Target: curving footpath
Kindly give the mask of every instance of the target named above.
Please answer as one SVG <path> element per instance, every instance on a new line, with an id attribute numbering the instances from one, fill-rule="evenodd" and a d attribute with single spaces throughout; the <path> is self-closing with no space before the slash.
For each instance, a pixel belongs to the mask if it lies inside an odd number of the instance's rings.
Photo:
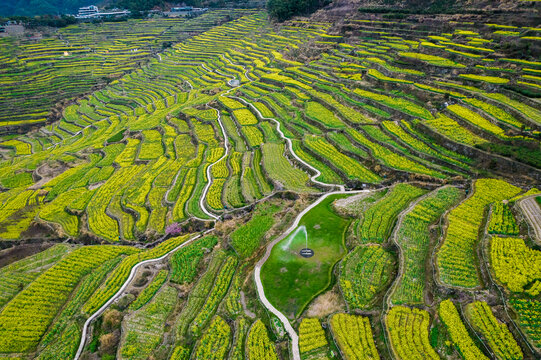
<path id="1" fill-rule="evenodd" d="M 234 64 L 231 60 L 227 58 L 222 54 L 221 56 L 223 60 L 224 60 L 228 61 L 231 65 L 235 66 L 239 66 L 243 68 L 244 72 L 244 76 L 247 77 L 245 78 L 251 82 L 255 81 L 251 79 L 248 75 L 249 75 L 249 71 L 245 66 L 237 64 Z M 217 70 L 216 72 L 218 72 Z"/>
<path id="2" fill-rule="evenodd" d="M 221 130 L 224 140 L 225 152 L 223 156 L 213 163 L 207 167 L 206 173 L 208 181 L 204 189 L 199 201 L 199 205 L 203 212 L 208 216 L 216 220 L 219 220 L 221 216 L 218 216 L 214 214 L 206 208 L 206 197 L 212 183 L 211 168 L 216 164 L 228 156 L 230 152 L 230 147 L 229 142 L 225 128 L 222 122 L 221 116 L 221 112 L 217 109 L 211 106 L 207 102 L 206 106 L 216 111 L 217 113 L 217 120 Z M 227 90 L 225 93 L 218 95 L 226 97 L 228 93 L 234 90 L 237 86 Z M 213 72 L 204 63 L 200 63 L 201 67 L 202 67 L 209 72 Z"/>
<path id="3" fill-rule="evenodd" d="M 298 336 L 285 315 L 278 310 L 270 303 L 266 297 L 261 280 L 261 268 L 268 259 L 274 246 L 286 237 L 297 228 L 303 216 L 313 208 L 319 204 L 329 196 L 337 194 L 353 194 L 365 192 L 370 192 L 370 190 L 356 190 L 352 191 L 340 190 L 339 191 L 329 192 L 323 195 L 317 200 L 301 212 L 296 218 L 291 227 L 270 243 L 267 246 L 265 254 L 256 264 L 254 272 L 254 278 L 259 298 L 262 304 L 282 322 L 291 339 L 292 353 L 294 360 L 300 360 L 299 341 Z"/>
<path id="4" fill-rule="evenodd" d="M 217 160 L 213 163 L 208 166 L 206 173 L 208 181 L 206 185 L 200 198 L 199 203 L 200 207 L 205 214 L 210 217 L 214 218 L 215 220 L 219 220 L 220 216 L 218 216 L 207 210 L 205 203 L 206 201 L 206 197 L 212 183 L 211 171 L 213 166 L 228 156 L 230 150 L 228 138 L 226 134 L 224 126 L 221 120 L 221 115 L 220 111 L 212 107 L 207 104 L 209 108 L 216 110 L 218 116 L 217 120 L 221 129 L 222 133 L 224 137 L 225 153 Z"/>
<path id="5" fill-rule="evenodd" d="M 210 229 L 187 240 L 175 248 L 158 258 L 145 260 L 135 265 L 131 270 L 129 276 L 120 289 L 99 309 L 86 320 L 83 326 L 79 347 L 73 360 L 78 360 L 83 352 L 89 327 L 92 321 L 93 321 L 99 316 L 122 294 L 134 277 L 139 267 L 148 264 L 161 261 L 171 254 L 188 245 L 210 232 L 215 230 L 214 229 Z"/>
<path id="6" fill-rule="evenodd" d="M 315 173 L 310 179 L 313 182 L 317 184 L 325 187 L 334 188 L 339 188 L 339 191 L 345 192 L 345 185 L 327 183 L 316 180 L 321 174 L 319 170 L 303 160 L 295 153 L 293 149 L 293 145 L 291 139 L 287 138 L 284 134 L 281 129 L 281 125 L 279 121 L 273 118 L 264 117 L 261 113 L 255 106 L 250 103 L 239 97 L 233 96 L 229 96 L 229 97 L 240 101 L 244 104 L 252 108 L 258 115 L 261 119 L 273 121 L 276 125 L 276 129 L 282 139 L 285 140 L 288 145 L 289 150 L 295 159 Z"/>
<path id="7" fill-rule="evenodd" d="M 281 130 L 281 124 L 277 119 L 264 117 L 260 111 L 251 103 L 237 96 L 227 96 L 235 99 L 248 106 L 255 111 L 262 120 L 268 120 L 276 123 L 276 129 L 281 138 L 286 141 L 290 152 L 295 159 L 315 173 L 309 180 L 321 186 L 331 188 L 338 188 L 338 191 L 330 192 L 323 195 L 298 215 L 291 227 L 267 245 L 265 254 L 257 263 L 254 270 L 254 278 L 259 299 L 264 306 L 282 322 L 291 340 L 291 347 L 292 355 L 294 360 L 301 360 L 299 346 L 299 338 L 286 316 L 274 307 L 267 299 L 264 290 L 261 280 L 261 268 L 268 259 L 274 246 L 279 242 L 290 234 L 298 225 L 302 217 L 309 211 L 320 203 L 326 198 L 331 195 L 338 194 L 352 194 L 364 192 L 368 192 L 369 190 L 346 191 L 344 185 L 338 184 L 331 184 L 316 180 L 321 174 L 319 170 L 303 160 L 295 153 L 291 139 L 287 138 Z M 248 70 L 245 69 L 245 77 L 250 81 L 252 81 L 248 75 Z M 225 97 L 234 88 L 220 95 Z M 232 64 L 230 60 L 226 59 Z"/>
<path id="8" fill-rule="evenodd" d="M 344 185 L 324 183 L 315 179 L 322 174 L 319 170 L 303 160 L 294 152 L 292 141 L 284 135 L 280 128 L 281 125 L 279 121 L 273 118 L 264 117 L 261 113 L 255 106 L 241 98 L 234 96 L 229 97 L 236 99 L 249 106 L 258 114 L 261 119 L 273 121 L 276 125 L 276 129 L 279 134 L 287 143 L 291 154 L 301 163 L 316 173 L 309 179 L 313 182 L 322 186 L 332 188 L 338 188 L 338 191 L 330 192 L 326 193 L 300 213 L 295 220 L 291 227 L 270 243 L 267 246 L 265 255 L 258 262 L 255 267 L 254 278 L 259 298 L 263 305 L 272 313 L 277 316 L 284 326 L 291 339 L 292 353 L 294 360 L 300 360 L 299 339 L 297 334 L 286 317 L 269 302 L 265 295 L 260 275 L 262 266 L 266 262 L 270 255 L 273 247 L 280 241 L 289 235 L 298 225 L 303 216 L 329 196 L 337 194 L 353 194 L 365 192 L 369 192 L 371 190 L 360 190 L 346 191 Z M 86 320 L 83 326 L 80 343 L 76 354 L 73 360 L 78 360 L 83 352 L 90 324 L 98 317 L 115 301 L 120 297 L 134 277 L 137 271 L 141 266 L 155 262 L 161 261 L 174 252 L 191 243 L 197 239 L 214 230 L 210 229 L 190 239 L 158 258 L 143 261 L 135 265 L 131 270 L 128 278 L 117 292 L 99 309 Z M 230 148 L 228 138 L 223 124 L 221 120 L 221 114 L 219 110 L 214 108 L 207 104 L 208 107 L 217 111 L 218 118 L 217 119 L 224 137 L 224 142 L 226 150 L 222 157 L 207 167 L 207 174 L 208 182 L 205 187 L 199 202 L 202 211 L 208 216 L 218 221 L 220 217 L 207 210 L 205 203 L 206 195 L 212 183 L 211 172 L 212 167 L 227 156 Z M 219 96 L 228 96 L 229 92 L 236 88 L 232 88 Z M 249 81 L 252 81 L 248 75 L 249 70 L 247 70 L 242 66 L 246 70 L 244 74 Z M 205 70 L 210 71 L 204 64 L 200 64 Z M 193 89 L 192 83 L 186 81 L 190 88 Z M 223 58 L 232 64 L 231 60 Z"/>
<path id="9" fill-rule="evenodd" d="M 207 209 L 206 204 L 206 197 L 212 183 L 211 170 L 213 166 L 222 160 L 229 155 L 230 149 L 229 141 L 223 124 L 221 118 L 221 112 L 217 109 L 211 106 L 207 102 L 206 106 L 216 111 L 217 113 L 217 120 L 221 130 L 224 139 L 225 153 L 217 160 L 211 164 L 207 167 L 206 174 L 208 181 L 203 191 L 199 200 L 199 205 L 202 211 L 208 216 L 215 220 L 219 220 L 221 217 L 216 215 Z M 199 65 L 208 72 L 213 72 L 203 62 Z M 189 81 L 186 81 L 192 90 L 193 90 L 193 87 Z M 224 96 L 235 88 L 229 90 L 224 94 L 219 95 Z M 201 219 L 195 216 L 193 217 L 199 220 L 206 221 L 206 219 Z"/>

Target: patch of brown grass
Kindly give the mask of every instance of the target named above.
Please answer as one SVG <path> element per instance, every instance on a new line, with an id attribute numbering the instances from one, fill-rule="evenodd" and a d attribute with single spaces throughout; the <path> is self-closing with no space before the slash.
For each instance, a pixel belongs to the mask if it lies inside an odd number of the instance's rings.
<path id="1" fill-rule="evenodd" d="M 341 296 L 337 290 L 333 289 L 326 292 L 318 296 L 312 303 L 306 312 L 306 316 L 311 317 L 325 317 L 333 313 L 346 310 L 345 304 Z"/>

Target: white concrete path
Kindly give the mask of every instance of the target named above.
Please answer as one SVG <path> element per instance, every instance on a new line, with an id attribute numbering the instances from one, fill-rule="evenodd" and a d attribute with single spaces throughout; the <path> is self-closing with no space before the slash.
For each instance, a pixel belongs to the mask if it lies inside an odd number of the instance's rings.
<path id="1" fill-rule="evenodd" d="M 175 248 L 171 250 L 162 256 L 154 259 L 148 259 L 137 264 L 132 268 L 128 278 L 126 280 L 120 289 L 99 309 L 86 320 L 83 326 L 79 347 L 73 360 L 78 360 L 82 354 L 86 341 L 90 324 L 98 317 L 115 301 L 121 296 L 129 284 L 133 279 L 139 267 L 152 263 L 161 261 L 174 252 L 186 246 L 215 229 L 210 229 L 199 235 L 194 236 Z"/>

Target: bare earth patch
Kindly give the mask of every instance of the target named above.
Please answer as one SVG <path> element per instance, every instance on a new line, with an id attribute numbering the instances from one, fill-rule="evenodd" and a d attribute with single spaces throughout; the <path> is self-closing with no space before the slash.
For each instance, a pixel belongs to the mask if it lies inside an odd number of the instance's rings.
<path id="1" fill-rule="evenodd" d="M 316 298 L 314 300 L 306 312 L 306 316 L 311 317 L 324 317 L 336 312 L 345 311 L 346 309 L 345 304 L 337 290 L 335 288 L 320 295 Z"/>
<path id="2" fill-rule="evenodd" d="M 107 181 L 102 181 L 97 183 L 91 184 L 88 186 L 89 190 L 93 190 L 98 188 L 106 182 Z"/>
<path id="3" fill-rule="evenodd" d="M 358 214 L 360 209 L 362 208 L 363 200 L 365 198 L 373 192 L 367 192 L 363 193 L 336 200 L 333 204 L 333 206 L 338 212 L 347 214 L 354 215 Z"/>
<path id="4" fill-rule="evenodd" d="M 45 163 L 37 168 L 35 174 L 41 179 L 33 185 L 28 188 L 31 190 L 35 190 L 39 189 L 50 180 L 59 175 L 68 169 L 67 165 L 56 163 L 51 164 Z"/>

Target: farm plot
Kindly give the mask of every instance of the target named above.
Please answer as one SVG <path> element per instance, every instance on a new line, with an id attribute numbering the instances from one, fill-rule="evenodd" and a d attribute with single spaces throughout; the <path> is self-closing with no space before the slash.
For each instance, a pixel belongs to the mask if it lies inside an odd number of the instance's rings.
<path id="1" fill-rule="evenodd" d="M 182 284 L 191 283 L 194 279 L 197 273 L 198 265 L 206 253 L 211 251 L 217 243 L 217 238 L 213 236 L 208 236 L 194 242 L 194 243 L 187 246 L 174 253 L 170 259 L 171 271 L 171 276 L 170 281 L 175 283 Z"/>
<path id="2" fill-rule="evenodd" d="M 541 345 L 541 301 L 535 299 L 525 298 L 517 298 L 515 297 L 508 300 L 513 309 L 518 314 L 518 323 L 533 344 L 538 347 Z"/>
<path id="3" fill-rule="evenodd" d="M 249 360 L 256 360 L 260 359 L 273 360 L 278 360 L 278 356 L 274 344 L 270 341 L 267 330 L 265 326 L 261 320 L 257 320 L 252 326 L 249 331 L 246 344 L 246 355 Z"/>
<path id="4" fill-rule="evenodd" d="M 342 260 L 340 268 L 340 286 L 345 299 L 351 308 L 363 308 L 373 303 L 376 294 L 386 288 L 391 280 L 395 262 L 392 255 L 386 251 L 381 246 L 375 245 L 360 245 L 352 251 Z"/>
<path id="5" fill-rule="evenodd" d="M 89 246 L 73 251 L 41 275 L 26 288 L 15 296 L 0 312 L 0 351 L 5 353 L 16 352 L 26 352 L 34 349 L 62 306 L 68 299 L 70 294 L 82 278 L 103 263 L 122 254 L 130 254 L 136 251 L 132 248 L 109 246 Z"/>
<path id="6" fill-rule="evenodd" d="M 485 216 L 485 209 L 488 204 L 510 198 L 518 194 L 522 190 L 504 181 L 491 179 L 478 179 L 474 185 L 474 190 L 471 196 L 458 206 L 449 212 L 447 219 L 449 223 L 443 243 L 437 254 L 437 263 L 440 280 L 447 285 L 472 288 L 480 285 L 476 264 L 476 254 L 475 247 L 477 243 L 479 229 Z"/>
<path id="7" fill-rule="evenodd" d="M 125 359 L 146 359 L 153 351 L 158 346 L 163 335 L 165 322 L 166 318 L 173 309 L 177 298 L 177 289 L 167 286 L 149 303 L 141 309 L 125 320 L 125 326 L 127 330 L 125 337 L 122 339 L 120 347 L 120 358 Z"/>
<path id="8" fill-rule="evenodd" d="M 73 249 L 64 244 L 58 244 L 46 250 L 13 263 L 5 266 L 0 269 L 0 298 L 0 307 L 2 307 L 19 292 L 20 286 L 25 287 L 40 275 L 40 273 L 45 271 L 52 266 L 65 255 Z"/>
<path id="9" fill-rule="evenodd" d="M 532 249 L 527 246 L 522 238 L 504 237 L 499 237 L 493 236 L 490 242 L 490 265 L 497 281 L 513 292 L 518 293 L 524 292 L 532 296 L 537 296 L 541 291 L 541 251 Z"/>
<path id="10" fill-rule="evenodd" d="M 357 161 L 339 151 L 325 140 L 319 137 L 308 137 L 304 139 L 304 144 L 315 153 L 318 154 L 328 161 L 334 166 L 338 167 L 346 177 L 360 181 L 376 183 L 380 181 L 380 177 L 365 167 Z"/>
<path id="11" fill-rule="evenodd" d="M 391 301 L 395 304 L 423 304 L 426 282 L 427 261 L 429 256 L 430 232 L 431 225 L 437 222 L 445 211 L 457 203 L 461 197 L 461 193 L 457 188 L 451 187 L 446 187 L 434 191 L 425 198 L 418 202 L 412 210 L 405 215 L 395 235 L 395 241 L 400 247 L 400 258 L 402 265 L 402 270 L 395 287 L 391 296 Z"/>
<path id="12" fill-rule="evenodd" d="M 235 329 L 234 340 L 230 354 L 230 359 L 235 360 L 245 360 L 245 342 L 248 331 L 249 324 L 244 317 L 239 317 L 235 323 Z"/>
<path id="13" fill-rule="evenodd" d="M 454 345 L 465 358 L 489 360 L 475 344 L 469 334 L 455 306 L 451 300 L 445 300 L 440 303 L 438 312 L 449 333 Z"/>
<path id="14" fill-rule="evenodd" d="M 299 347 L 301 353 L 312 352 L 316 349 L 319 349 L 328 345 L 327 338 L 326 340 L 325 333 L 320 323 L 317 318 L 304 318 L 301 322 L 299 329 Z"/>
<path id="15" fill-rule="evenodd" d="M 393 352 L 398 359 L 440 359 L 439 355 L 432 347 L 429 342 L 429 334 L 430 316 L 426 311 L 415 308 L 410 308 L 402 306 L 395 306 L 389 310 L 385 317 L 386 330 L 389 335 Z"/>
<path id="16" fill-rule="evenodd" d="M 232 269 L 236 261 L 235 257 L 229 257 L 223 251 L 215 252 L 206 272 L 201 277 L 190 293 L 188 301 L 176 321 L 177 334 L 177 338 L 181 338 L 194 331 L 199 332 L 201 323 L 208 321 L 215 311 L 220 302 L 227 291 L 230 282 L 233 275 Z M 214 282 L 220 277 L 220 282 Z M 193 321 L 197 318 L 197 322 Z"/>
<path id="17" fill-rule="evenodd" d="M 238 227 L 231 235 L 231 242 L 236 252 L 242 257 L 250 257 L 260 245 L 267 231 L 272 227 L 275 222 L 274 215 L 280 208 L 275 205 L 267 203 L 261 203 L 256 208 L 250 220 L 245 224 Z"/>
<path id="18" fill-rule="evenodd" d="M 492 205 L 491 212 L 490 223 L 489 221 L 488 232 L 491 234 L 514 235 L 519 235 L 519 228 L 514 216 L 510 209 L 508 204 L 501 203 L 497 203 Z"/>
<path id="19" fill-rule="evenodd" d="M 337 343 L 345 359 L 350 360 L 361 358 L 381 359 L 376 349 L 369 320 L 367 317 L 339 313 L 332 316 L 330 323 L 333 336 Z"/>
<path id="20" fill-rule="evenodd" d="M 263 166 L 268 175 L 284 188 L 299 191 L 308 191 L 310 190 L 307 185 L 308 179 L 308 175 L 298 168 L 294 167 L 293 166 L 284 155 L 285 146 L 281 144 L 275 144 L 269 143 L 262 146 Z"/>
<path id="21" fill-rule="evenodd" d="M 383 243 L 389 234 L 400 212 L 412 201 L 416 198 L 424 194 L 426 191 L 408 184 L 398 184 L 380 200 L 366 211 L 363 215 L 362 221 L 359 226 L 360 236 L 360 240 L 364 243 Z"/>
<path id="22" fill-rule="evenodd" d="M 219 360 L 224 358 L 230 345 L 230 335 L 231 331 L 230 327 L 220 316 L 216 316 L 205 333 L 201 338 L 199 343 L 195 350 L 195 357 L 199 359 Z"/>
<path id="23" fill-rule="evenodd" d="M 521 349 L 506 325 L 500 322 L 494 315 L 490 307 L 485 302 L 480 301 L 467 304 L 465 311 L 466 316 L 469 318 L 472 325 L 486 340 L 488 344 L 498 358 L 503 359 L 516 359 L 523 358 L 523 354 Z"/>

